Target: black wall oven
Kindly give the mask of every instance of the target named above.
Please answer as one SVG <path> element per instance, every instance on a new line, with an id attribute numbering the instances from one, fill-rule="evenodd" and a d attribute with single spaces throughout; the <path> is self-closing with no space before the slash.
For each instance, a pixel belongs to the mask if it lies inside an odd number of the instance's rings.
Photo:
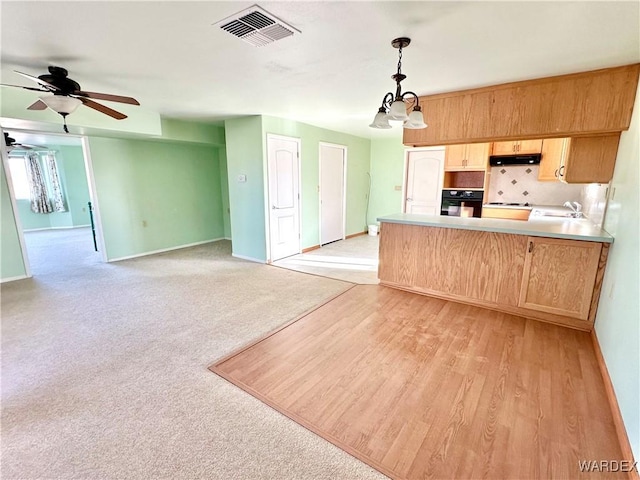
<path id="1" fill-rule="evenodd" d="M 471 217 L 481 217 L 483 200 L 483 191 L 473 190 L 455 190 L 447 189 L 442 191 L 441 215 Z"/>

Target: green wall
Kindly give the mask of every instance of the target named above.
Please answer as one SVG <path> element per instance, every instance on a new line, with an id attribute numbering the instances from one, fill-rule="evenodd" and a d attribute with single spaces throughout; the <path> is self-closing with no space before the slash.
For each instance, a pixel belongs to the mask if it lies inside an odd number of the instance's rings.
<path id="1" fill-rule="evenodd" d="M 116 259 L 220 238 L 224 236 L 218 147 L 183 143 L 173 143 L 162 141 L 89 137 L 89 145 L 95 180 L 97 198 L 102 222 L 107 259 Z"/>
<path id="2" fill-rule="evenodd" d="M 266 157 L 266 134 L 275 134 L 301 138 L 301 202 L 302 248 L 319 245 L 319 143 L 324 142 L 347 146 L 347 187 L 346 210 L 346 236 L 365 231 L 367 223 L 365 217 L 367 206 L 369 183 L 368 176 L 371 152 L 371 144 L 369 139 L 333 131 L 286 119 L 264 116 L 262 137 L 265 147 L 265 159 Z"/>
<path id="3" fill-rule="evenodd" d="M 614 176 L 610 186 L 611 194 L 603 227 L 614 236 L 615 240 L 610 249 L 595 325 L 596 333 L 615 392 L 635 458 L 640 459 L 640 260 L 640 215 L 639 211 L 640 199 L 640 88 L 637 93 L 629 132 L 622 133 L 616 163 Z"/>
<path id="4" fill-rule="evenodd" d="M 14 218 L 12 205 L 6 178 L 4 168 L 0 168 L 0 273 L 0 279 L 4 280 L 18 277 L 22 277 L 26 275 L 16 224 Z"/>
<path id="5" fill-rule="evenodd" d="M 404 169 L 404 157 L 405 147 L 402 143 L 401 131 L 397 139 L 375 139 L 371 141 L 371 165 L 370 169 L 372 181 L 371 196 L 368 218 L 369 223 L 375 223 L 377 217 L 401 212 L 403 179 Z M 397 185 L 400 189 L 396 190 Z"/>
<path id="6" fill-rule="evenodd" d="M 264 169 L 262 131 L 262 121 L 260 116 L 250 116 L 225 121 L 226 154 L 228 177 L 229 205 L 231 209 L 230 222 L 233 254 L 240 257 L 261 261 L 266 261 L 265 213 L 264 194 Z M 238 175 L 246 175 L 246 182 L 237 182 Z"/>
<path id="7" fill-rule="evenodd" d="M 59 177 L 62 184 L 67 208 L 67 212 L 53 212 L 49 214 L 37 214 L 31 211 L 29 199 L 17 199 L 18 210 L 23 230 L 54 228 L 66 228 L 90 225 L 90 221 L 87 209 L 87 203 L 90 199 L 84 160 L 84 155 L 81 146 L 70 146 L 48 145 L 51 149 L 56 151 L 56 155 Z"/>

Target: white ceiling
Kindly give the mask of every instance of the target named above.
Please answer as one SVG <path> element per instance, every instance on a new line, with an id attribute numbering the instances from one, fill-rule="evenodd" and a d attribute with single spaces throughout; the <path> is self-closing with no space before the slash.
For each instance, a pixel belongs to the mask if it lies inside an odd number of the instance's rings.
<path id="1" fill-rule="evenodd" d="M 413 43 L 403 51 L 404 89 L 423 95 L 640 62 L 640 3 L 607 1 L 533 2 L 439 2 L 425 1 L 403 2 L 307 2 L 258 2 L 264 9 L 303 32 L 265 47 L 254 47 L 211 25 L 253 4 L 249 1 L 201 2 L 179 1 L 125 2 L 0 2 L 1 7 L 1 82 L 31 86 L 29 81 L 13 73 L 13 69 L 36 75 L 45 73 L 48 64 L 62 65 L 85 90 L 137 97 L 144 108 L 175 118 L 217 121 L 239 115 L 264 114 L 287 118 L 361 136 L 400 135 L 368 128 L 384 94 L 396 86 L 390 77 L 396 70 L 397 51 L 389 44 L 394 37 L 409 36 Z M 104 102 L 116 110 L 119 104 Z"/>

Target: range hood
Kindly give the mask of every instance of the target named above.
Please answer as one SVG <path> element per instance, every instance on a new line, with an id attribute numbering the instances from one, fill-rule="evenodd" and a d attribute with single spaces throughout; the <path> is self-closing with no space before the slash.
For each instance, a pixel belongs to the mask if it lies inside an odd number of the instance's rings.
<path id="1" fill-rule="evenodd" d="M 494 155 L 490 156 L 490 166 L 500 166 L 523 165 L 535 165 L 540 163 L 541 159 L 541 154 L 531 154 L 527 155 Z"/>

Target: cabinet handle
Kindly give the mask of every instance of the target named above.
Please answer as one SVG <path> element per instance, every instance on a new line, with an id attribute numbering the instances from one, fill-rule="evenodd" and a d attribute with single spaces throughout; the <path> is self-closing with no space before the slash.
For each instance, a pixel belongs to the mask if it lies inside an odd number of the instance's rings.
<path id="1" fill-rule="evenodd" d="M 564 170 L 565 166 L 563 165 L 562 165 L 559 170 L 559 177 L 562 177 L 563 175 Z"/>
<path id="2" fill-rule="evenodd" d="M 528 251 L 530 254 L 533 250 L 533 242 L 531 241 L 530 240 L 529 245 Z"/>
<path id="3" fill-rule="evenodd" d="M 556 169 L 554 173 L 554 175 L 557 179 L 558 177 L 558 169 Z"/>

